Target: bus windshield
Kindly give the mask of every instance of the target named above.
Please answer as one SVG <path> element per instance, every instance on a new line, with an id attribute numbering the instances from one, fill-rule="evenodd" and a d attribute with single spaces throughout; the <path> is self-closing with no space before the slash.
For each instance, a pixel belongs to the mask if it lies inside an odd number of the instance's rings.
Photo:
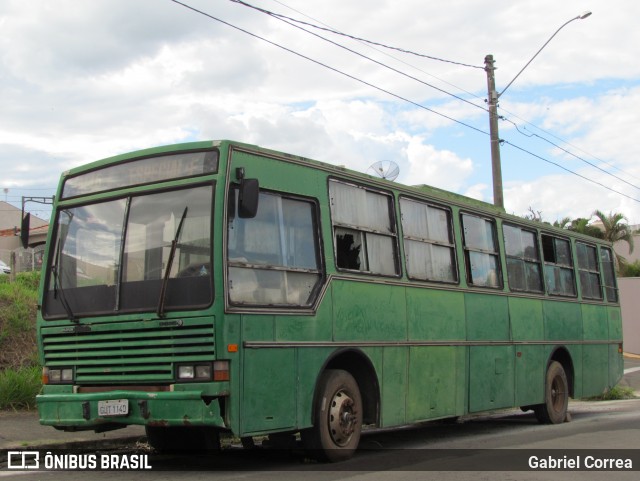
<path id="1" fill-rule="evenodd" d="M 57 215 L 55 248 L 51 256 L 47 289 L 43 310 L 45 318 L 65 317 L 74 320 L 78 317 L 128 312 L 157 311 L 161 314 L 166 310 L 184 308 L 205 307 L 212 302 L 211 251 L 211 226 L 213 185 L 196 187 L 128 197 L 60 209 Z"/>

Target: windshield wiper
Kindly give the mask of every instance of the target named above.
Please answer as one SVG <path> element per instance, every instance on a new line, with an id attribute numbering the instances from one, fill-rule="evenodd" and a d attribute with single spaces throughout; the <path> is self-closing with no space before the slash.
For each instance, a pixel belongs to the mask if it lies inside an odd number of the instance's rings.
<path id="1" fill-rule="evenodd" d="M 160 297 L 157 312 L 158 317 L 164 317 L 164 310 L 166 295 L 166 291 L 171 270 L 177 247 L 178 241 L 188 210 L 188 206 L 185 207 L 171 244 L 171 248 L 168 259 L 160 293 Z"/>
<path id="2" fill-rule="evenodd" d="M 59 277 L 61 273 L 58 267 L 60 261 L 61 253 L 61 245 L 59 245 L 56 254 L 56 258 L 51 270 L 53 275 L 54 283 L 54 299 L 59 291 L 59 298 L 62 305 L 69 319 L 70 320 L 75 323 L 79 323 L 79 319 L 74 315 L 65 295 L 64 289 L 62 285 L 62 281 Z"/>

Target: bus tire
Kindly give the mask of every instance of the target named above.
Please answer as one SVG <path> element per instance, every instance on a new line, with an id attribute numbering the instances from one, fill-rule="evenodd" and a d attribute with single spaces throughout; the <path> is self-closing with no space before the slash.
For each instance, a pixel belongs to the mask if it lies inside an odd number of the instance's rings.
<path id="1" fill-rule="evenodd" d="M 145 426 L 145 430 L 148 444 L 157 452 L 162 454 L 181 453 L 207 453 L 219 451 L 220 447 L 219 431 L 209 427 L 166 426 Z"/>
<path id="2" fill-rule="evenodd" d="M 534 412 L 539 422 L 543 424 L 558 424 L 564 422 L 567 417 L 567 412 L 569 396 L 569 387 L 567 377 L 563 367 L 558 361 L 552 361 L 547 370 L 545 381 L 545 394 L 544 403 L 534 406 Z"/>
<path id="3" fill-rule="evenodd" d="M 353 456 L 358 446 L 362 427 L 363 411 L 361 394 L 357 383 L 351 374 L 346 371 L 337 369 L 329 369 L 322 374 L 318 383 L 315 401 L 314 427 L 301 433 L 304 446 L 312 457 L 325 461 L 336 462 L 346 460 Z"/>

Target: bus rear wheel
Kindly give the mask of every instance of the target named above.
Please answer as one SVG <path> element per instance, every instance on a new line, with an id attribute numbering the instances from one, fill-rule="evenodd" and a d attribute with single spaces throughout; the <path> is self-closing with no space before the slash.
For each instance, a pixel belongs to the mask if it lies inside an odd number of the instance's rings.
<path id="1" fill-rule="evenodd" d="M 303 444 L 313 457 L 332 462 L 336 462 L 348 459 L 354 455 L 358 445 L 362 428 L 363 412 L 361 394 L 357 383 L 351 374 L 343 370 L 327 370 L 322 374 L 318 384 L 315 403 L 314 427 L 302 433 Z"/>
<path id="2" fill-rule="evenodd" d="M 558 424 L 564 422 L 567 416 L 567 412 L 569 395 L 569 388 L 566 374 L 562 365 L 556 361 L 552 361 L 548 367 L 545 380 L 545 396 L 544 403 L 534 406 L 534 412 L 539 422 L 545 424 Z"/>

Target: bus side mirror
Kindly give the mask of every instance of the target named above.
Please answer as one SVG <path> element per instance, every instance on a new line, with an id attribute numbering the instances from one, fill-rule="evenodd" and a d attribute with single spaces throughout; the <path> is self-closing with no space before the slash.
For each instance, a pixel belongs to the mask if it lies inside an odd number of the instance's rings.
<path id="1" fill-rule="evenodd" d="M 30 213 L 28 213 L 22 218 L 21 225 L 21 233 L 20 231 L 21 242 L 24 249 L 27 249 L 29 245 L 29 241 L 30 219 Z"/>
<path id="2" fill-rule="evenodd" d="M 259 195 L 259 183 L 257 179 L 243 179 L 241 181 L 239 190 L 238 215 L 241 218 L 253 218 L 257 215 Z"/>

